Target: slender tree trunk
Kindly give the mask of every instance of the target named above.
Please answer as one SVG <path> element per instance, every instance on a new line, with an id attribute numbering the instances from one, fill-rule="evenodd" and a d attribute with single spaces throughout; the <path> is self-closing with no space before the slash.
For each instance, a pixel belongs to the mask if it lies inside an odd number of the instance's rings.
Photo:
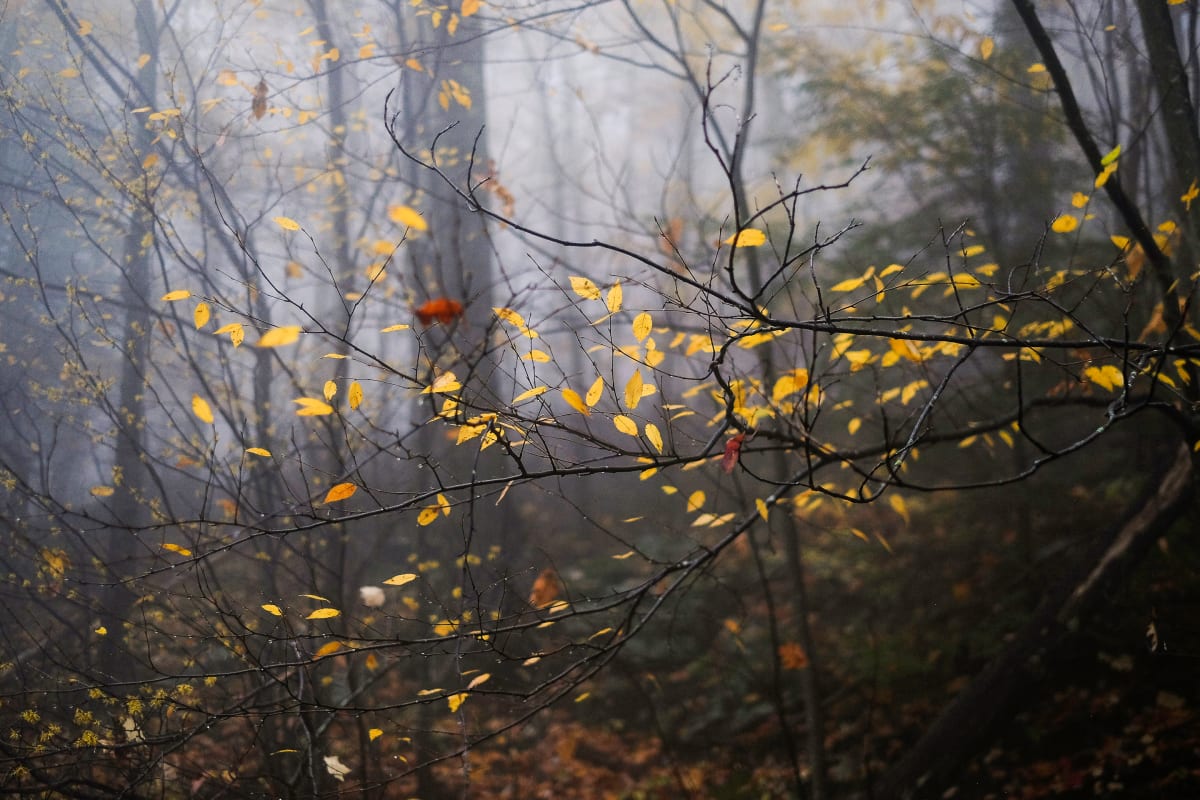
<path id="1" fill-rule="evenodd" d="M 126 310 L 122 342 L 124 349 L 119 385 L 114 482 L 116 486 L 113 508 L 119 526 L 110 532 L 106 558 L 106 584 L 101 600 L 101 624 L 107 631 L 98 664 L 106 680 L 126 680 L 134 674 L 134 661 L 123 647 L 124 627 L 138 594 L 127 585 L 137 551 L 137 536 L 132 530 L 150 521 L 144 492 L 150 486 L 144 461 L 147 370 L 151 344 L 151 318 L 149 304 L 151 293 L 151 247 L 155 218 L 149 194 L 130 200 L 130 223 L 122 243 L 122 274 L 121 301 Z M 151 55 L 146 67 L 138 72 L 137 98 L 154 98 L 157 90 L 158 40 L 153 0 L 138 0 L 135 7 L 135 25 L 140 52 Z M 131 132 L 133 152 L 139 157 L 151 151 L 153 134 L 138 117 Z"/>

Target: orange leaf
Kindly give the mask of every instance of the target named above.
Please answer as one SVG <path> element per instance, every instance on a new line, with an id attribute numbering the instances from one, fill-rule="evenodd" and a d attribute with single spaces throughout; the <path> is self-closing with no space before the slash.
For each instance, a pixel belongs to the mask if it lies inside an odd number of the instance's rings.
<path id="1" fill-rule="evenodd" d="M 809 663 L 807 655 L 803 648 L 797 643 L 793 642 L 789 642 L 779 646 L 778 650 L 778 654 L 781 666 L 785 669 L 790 670 L 801 670 L 807 668 Z"/>
<path id="2" fill-rule="evenodd" d="M 337 652 L 343 649 L 343 644 L 339 641 L 334 640 L 324 645 L 315 652 L 313 656 L 314 659 L 319 659 Z"/>
<path id="3" fill-rule="evenodd" d="M 334 485 L 328 492 L 323 501 L 326 504 L 346 499 L 354 495 L 357 490 L 357 485 L 347 482 Z"/>
<path id="4" fill-rule="evenodd" d="M 414 310 L 421 324 L 426 327 L 432 324 L 435 320 L 444 324 L 448 324 L 463 313 L 463 305 L 457 301 L 443 297 L 429 300 Z"/>
<path id="5" fill-rule="evenodd" d="M 547 567 L 539 574 L 532 587 L 529 598 L 530 605 L 539 608 L 548 606 L 558 599 L 561 593 L 561 582 L 553 568 Z"/>

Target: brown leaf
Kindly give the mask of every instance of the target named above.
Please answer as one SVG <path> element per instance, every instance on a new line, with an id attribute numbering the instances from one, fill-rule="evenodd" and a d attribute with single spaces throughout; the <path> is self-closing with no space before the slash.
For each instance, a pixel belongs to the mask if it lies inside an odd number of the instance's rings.
<path id="1" fill-rule="evenodd" d="M 264 80 L 260 80 L 254 90 L 251 109 L 253 116 L 257 119 L 261 119 L 265 114 L 267 110 L 267 99 L 268 87 Z"/>

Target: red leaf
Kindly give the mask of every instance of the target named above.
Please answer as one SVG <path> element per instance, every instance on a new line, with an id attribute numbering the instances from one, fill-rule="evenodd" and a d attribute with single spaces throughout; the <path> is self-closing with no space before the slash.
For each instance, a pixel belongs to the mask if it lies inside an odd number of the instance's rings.
<path id="1" fill-rule="evenodd" d="M 418 319 L 423 326 L 430 326 L 435 320 L 444 324 L 448 324 L 463 313 L 463 305 L 457 301 L 443 297 L 427 301 L 415 310 Z"/>
<path id="2" fill-rule="evenodd" d="M 731 473 L 738 461 L 742 444 L 745 438 L 745 433 L 739 433 L 727 440 L 721 462 L 721 469 L 727 473 Z"/>

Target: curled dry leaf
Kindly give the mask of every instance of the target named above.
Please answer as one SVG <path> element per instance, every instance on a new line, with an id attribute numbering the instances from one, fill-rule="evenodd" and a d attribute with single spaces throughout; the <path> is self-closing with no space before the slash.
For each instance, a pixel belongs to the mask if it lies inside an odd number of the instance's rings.
<path id="1" fill-rule="evenodd" d="M 345 776 L 351 771 L 351 768 L 341 762 L 339 757 L 335 755 L 333 756 L 324 756 L 324 762 L 328 773 L 340 782 L 344 780 Z"/>
<path id="2" fill-rule="evenodd" d="M 256 119 L 260 119 L 266 114 L 267 108 L 267 99 L 268 87 L 264 80 L 260 80 L 253 90 L 253 96 L 251 110 L 253 115 Z"/>

